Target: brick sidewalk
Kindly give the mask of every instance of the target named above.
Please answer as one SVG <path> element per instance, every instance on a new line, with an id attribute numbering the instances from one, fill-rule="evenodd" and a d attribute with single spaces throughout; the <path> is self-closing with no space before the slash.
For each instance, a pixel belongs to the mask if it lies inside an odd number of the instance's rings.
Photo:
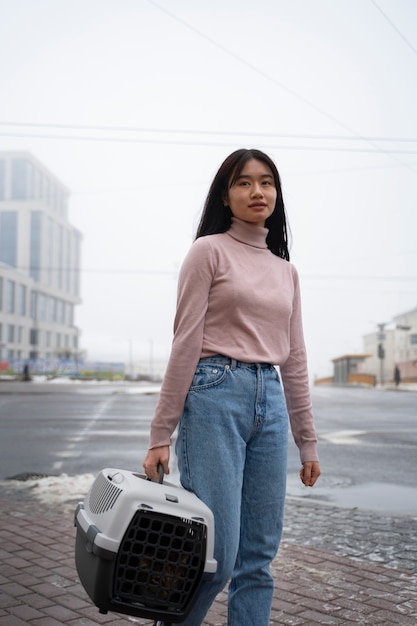
<path id="1" fill-rule="evenodd" d="M 0 626 L 20 626 L 27 623 L 36 626 L 57 626 L 61 624 L 91 626 L 102 624 L 109 626 L 150 625 L 149 621 L 110 613 L 102 616 L 92 604 L 78 580 L 74 562 L 74 547 L 75 529 L 72 522 L 73 507 L 46 507 L 36 502 L 0 499 L 0 547 L 1 562 L 0 585 Z M 343 556 L 335 551 L 284 541 L 273 564 L 273 571 L 276 582 L 275 599 L 270 623 L 274 625 L 311 626 L 322 624 L 377 624 L 386 625 L 401 624 L 413 626 L 417 625 L 417 575 L 409 570 L 392 568 L 365 560 Z M 211 609 L 205 623 L 210 626 L 222 626 L 226 624 L 226 594 L 222 592 Z"/>

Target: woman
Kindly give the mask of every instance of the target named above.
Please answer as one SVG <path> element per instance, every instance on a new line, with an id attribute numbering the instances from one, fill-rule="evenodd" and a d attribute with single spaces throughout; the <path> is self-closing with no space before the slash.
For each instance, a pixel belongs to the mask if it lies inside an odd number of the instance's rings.
<path id="1" fill-rule="evenodd" d="M 269 570 L 281 538 L 284 508 L 289 416 L 293 437 L 300 451 L 302 467 L 300 477 L 305 486 L 313 486 L 320 474 L 311 406 L 301 315 L 300 296 L 297 272 L 289 262 L 287 227 L 279 174 L 273 161 L 261 151 L 241 149 L 231 154 L 220 167 L 210 188 L 196 238 L 181 268 L 172 350 L 151 429 L 150 446 L 143 465 L 148 478 L 157 478 L 157 465 L 161 462 L 167 474 L 172 433 L 179 422 L 176 449 L 181 483 L 210 507 L 215 519 L 215 557 L 219 565 L 215 577 L 201 586 L 196 603 L 183 625 L 198 626 L 217 595 L 229 581 L 228 626 L 268 626 L 273 595 L 273 580 Z M 279 365 L 285 393 L 274 365 Z"/>

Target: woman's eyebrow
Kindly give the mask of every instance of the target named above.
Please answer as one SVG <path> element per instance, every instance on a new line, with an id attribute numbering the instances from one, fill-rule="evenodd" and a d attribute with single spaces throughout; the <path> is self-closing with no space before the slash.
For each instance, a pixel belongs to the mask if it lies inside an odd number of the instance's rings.
<path id="1" fill-rule="evenodd" d="M 239 174 L 241 175 L 237 176 L 235 180 L 238 181 L 239 179 L 246 178 L 253 178 L 253 176 L 246 174 Z M 273 176 L 270 174 L 265 173 L 260 175 L 260 178 L 269 178 L 273 179 Z"/>

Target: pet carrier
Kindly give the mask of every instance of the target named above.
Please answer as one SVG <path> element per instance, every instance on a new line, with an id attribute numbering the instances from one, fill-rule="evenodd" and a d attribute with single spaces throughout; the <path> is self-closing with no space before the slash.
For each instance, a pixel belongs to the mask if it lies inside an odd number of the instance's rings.
<path id="1" fill-rule="evenodd" d="M 149 481 L 144 475 L 124 470 L 108 468 L 101 471 L 95 480 L 83 503 L 78 504 L 75 514 L 76 537 L 75 556 L 77 570 L 81 583 L 101 613 L 110 611 L 157 620 L 163 620 L 167 624 L 182 621 L 189 613 L 196 592 L 203 577 L 210 577 L 215 573 L 217 564 L 213 557 L 214 533 L 214 524 L 212 512 L 193 494 L 180 487 L 162 480 L 158 483 Z"/>

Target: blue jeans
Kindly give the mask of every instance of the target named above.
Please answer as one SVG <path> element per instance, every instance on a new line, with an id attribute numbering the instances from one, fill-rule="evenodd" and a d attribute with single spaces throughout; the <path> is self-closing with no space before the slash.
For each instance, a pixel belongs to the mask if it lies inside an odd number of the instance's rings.
<path id="1" fill-rule="evenodd" d="M 273 595 L 273 579 L 270 573 L 270 564 L 278 549 L 282 531 L 286 483 L 288 432 L 288 416 L 284 394 L 277 371 L 270 364 L 248 364 L 219 355 L 200 359 L 185 404 L 180 422 L 176 448 L 181 483 L 187 489 L 192 491 L 212 509 L 215 521 L 215 540 L 214 555 L 218 564 L 217 572 L 212 579 L 202 582 L 196 601 L 189 616 L 181 623 L 185 626 L 199 626 L 216 596 L 226 585 L 229 579 L 228 626 L 268 626 Z"/>

